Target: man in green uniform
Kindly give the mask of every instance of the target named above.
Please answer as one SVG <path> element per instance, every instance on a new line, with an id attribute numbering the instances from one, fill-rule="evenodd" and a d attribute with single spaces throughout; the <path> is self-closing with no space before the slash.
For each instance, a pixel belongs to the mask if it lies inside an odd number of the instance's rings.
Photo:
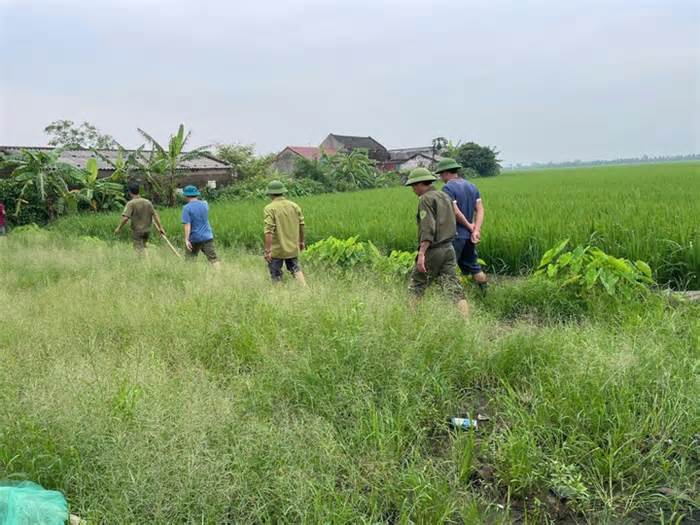
<path id="1" fill-rule="evenodd" d="M 268 186 L 267 193 L 272 200 L 264 209 L 264 257 L 267 262 L 271 277 L 274 282 L 281 282 L 283 265 L 302 285 L 306 285 L 305 278 L 298 261 L 299 252 L 304 250 L 304 219 L 301 208 L 295 203 L 285 198 L 286 189 L 281 181 L 272 181 Z"/>
<path id="2" fill-rule="evenodd" d="M 432 184 L 437 179 L 427 168 L 416 168 L 410 172 L 406 185 L 411 186 L 414 192 L 419 198 L 417 218 L 419 245 L 418 255 L 410 279 L 410 291 L 418 297 L 422 296 L 430 282 L 438 281 L 444 290 L 454 298 L 462 315 L 466 319 L 469 315 L 469 307 L 463 290 L 457 278 L 457 262 L 452 242 L 456 234 L 455 212 L 452 201 L 444 192 L 436 191 Z"/>
<path id="3" fill-rule="evenodd" d="M 155 222 L 157 230 L 160 234 L 165 235 L 165 231 L 163 227 L 158 214 L 150 201 L 139 196 L 139 186 L 135 184 L 129 187 L 129 193 L 130 199 L 125 206 L 120 223 L 114 231 L 115 235 L 119 234 L 123 226 L 131 219 L 133 246 L 136 252 L 142 254 L 147 254 L 146 246 L 149 239 L 152 223 Z"/>

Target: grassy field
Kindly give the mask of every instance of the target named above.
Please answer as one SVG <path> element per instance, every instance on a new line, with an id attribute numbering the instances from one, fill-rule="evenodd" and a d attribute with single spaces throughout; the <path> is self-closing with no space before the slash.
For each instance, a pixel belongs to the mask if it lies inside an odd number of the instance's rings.
<path id="1" fill-rule="evenodd" d="M 683 288 L 700 288 L 700 163 L 668 164 L 512 172 L 493 179 L 477 180 L 486 208 L 486 219 L 480 253 L 492 272 L 519 274 L 536 265 L 544 251 L 568 236 L 576 243 L 590 243 L 613 255 L 648 261 L 659 281 Z M 307 218 L 308 239 L 312 242 L 332 235 L 343 238 L 359 234 L 362 239 L 369 239 L 385 250 L 398 249 L 410 251 L 415 249 L 415 217 L 416 198 L 407 187 L 345 194 L 332 194 L 299 199 Z M 211 220 L 219 244 L 261 249 L 262 201 L 215 204 L 211 212 Z M 68 234 L 90 235 L 110 239 L 118 218 L 114 215 L 73 217 L 58 224 L 57 229 Z M 178 210 L 164 210 L 163 215 L 167 229 L 181 237 Z"/>
<path id="2" fill-rule="evenodd" d="M 572 520 L 611 524 L 641 518 L 669 523 L 692 517 L 698 501 L 698 468 L 700 312 L 696 305 L 670 305 L 659 297 L 632 304 L 580 303 L 537 281 L 512 280 L 494 284 L 485 300 L 472 295 L 475 318 L 464 324 L 450 303 L 431 295 L 416 310 L 409 309 L 404 285 L 361 274 L 344 278 L 308 267 L 309 290 L 301 290 L 291 283 L 272 289 L 259 257 L 225 250 L 222 271 L 177 261 L 165 251 L 154 250 L 147 261 L 137 259 L 127 247 L 39 232 L 0 239 L 0 478 L 28 478 L 66 493 L 72 511 L 97 523 L 389 522 L 537 523 Z M 450 432 L 445 417 L 478 412 L 491 417 L 477 432 Z"/>

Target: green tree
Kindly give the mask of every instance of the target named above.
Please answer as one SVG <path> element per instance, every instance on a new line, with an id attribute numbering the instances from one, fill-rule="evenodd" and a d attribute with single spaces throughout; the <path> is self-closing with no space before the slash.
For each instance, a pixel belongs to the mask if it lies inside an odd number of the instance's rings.
<path id="1" fill-rule="evenodd" d="M 448 145 L 446 150 L 447 156 L 451 157 L 458 161 L 465 169 L 470 168 L 477 172 L 479 176 L 485 177 L 499 175 L 501 167 L 498 157 L 499 152 L 494 148 L 486 146 L 482 146 L 473 142 L 468 142 L 464 144 Z"/>
<path id="2" fill-rule="evenodd" d="M 311 180 L 322 184 L 326 191 L 335 191 L 335 185 L 331 175 L 331 164 L 325 155 L 320 159 L 309 159 L 304 157 L 300 157 L 295 160 L 292 176 L 293 180 Z"/>
<path id="3" fill-rule="evenodd" d="M 449 142 L 445 137 L 437 137 L 432 140 L 432 154 L 434 158 L 436 155 L 440 155 L 447 149 Z"/>
<path id="4" fill-rule="evenodd" d="M 88 149 L 92 148 L 101 149 L 109 149 L 115 147 L 116 143 L 112 136 L 100 133 L 96 127 L 88 122 L 84 122 L 78 126 L 72 120 L 56 120 L 44 128 L 44 132 L 50 136 L 49 145 L 63 147 L 64 149 L 77 148 L 81 148 Z"/>
<path id="5" fill-rule="evenodd" d="M 58 216 L 68 211 L 74 199 L 70 191 L 70 186 L 76 182 L 76 170 L 71 166 L 59 160 L 62 152 L 61 147 L 48 151 L 35 151 L 22 149 L 18 155 L 5 158 L 2 163 L 3 169 L 11 169 L 11 177 L 12 183 L 20 188 L 19 195 L 16 201 L 15 216 L 19 216 L 23 204 L 29 204 L 31 199 L 40 203 L 45 207 L 48 220 L 52 221 Z"/>
<path id="6" fill-rule="evenodd" d="M 271 174 L 271 167 L 275 157 L 274 155 L 257 156 L 255 153 L 255 146 L 252 144 L 219 144 L 216 148 L 215 156 L 230 165 L 234 174 L 238 180 L 244 180 L 260 176 L 266 177 Z"/>
<path id="7" fill-rule="evenodd" d="M 176 204 L 176 180 L 178 172 L 182 172 L 182 164 L 188 161 L 207 156 L 209 146 L 202 146 L 189 151 L 184 150 L 191 136 L 191 130 L 185 134 L 184 125 L 180 124 L 177 134 L 170 136 L 167 148 L 163 147 L 150 135 L 138 127 L 137 130 L 152 147 L 151 155 L 146 159 L 145 169 L 153 176 L 164 176 L 166 182 L 163 194 L 165 202 L 171 206 Z"/>

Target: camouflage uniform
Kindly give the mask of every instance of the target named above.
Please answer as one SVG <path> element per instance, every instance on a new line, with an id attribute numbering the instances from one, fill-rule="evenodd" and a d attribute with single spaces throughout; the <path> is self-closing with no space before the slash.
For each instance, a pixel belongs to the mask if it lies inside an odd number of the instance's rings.
<path id="1" fill-rule="evenodd" d="M 411 273 L 409 290 L 417 296 L 422 296 L 430 283 L 437 281 L 446 293 L 450 294 L 456 302 L 465 299 L 465 295 L 457 277 L 457 264 L 456 257 L 452 242 L 456 234 L 456 225 L 453 205 L 449 197 L 443 192 L 437 191 L 432 187 L 419 197 L 418 211 L 416 217 L 418 226 L 419 242 L 430 241 L 430 245 L 426 252 L 425 261 L 426 273 L 419 272 L 416 264 Z"/>

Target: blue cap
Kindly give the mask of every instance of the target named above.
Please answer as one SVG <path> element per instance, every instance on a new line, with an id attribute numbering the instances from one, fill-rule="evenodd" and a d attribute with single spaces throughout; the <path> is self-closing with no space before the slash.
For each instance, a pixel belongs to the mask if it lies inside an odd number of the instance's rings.
<path id="1" fill-rule="evenodd" d="M 195 197 L 200 195 L 200 193 L 198 189 L 193 185 L 188 185 L 183 188 L 183 195 L 187 197 Z"/>

